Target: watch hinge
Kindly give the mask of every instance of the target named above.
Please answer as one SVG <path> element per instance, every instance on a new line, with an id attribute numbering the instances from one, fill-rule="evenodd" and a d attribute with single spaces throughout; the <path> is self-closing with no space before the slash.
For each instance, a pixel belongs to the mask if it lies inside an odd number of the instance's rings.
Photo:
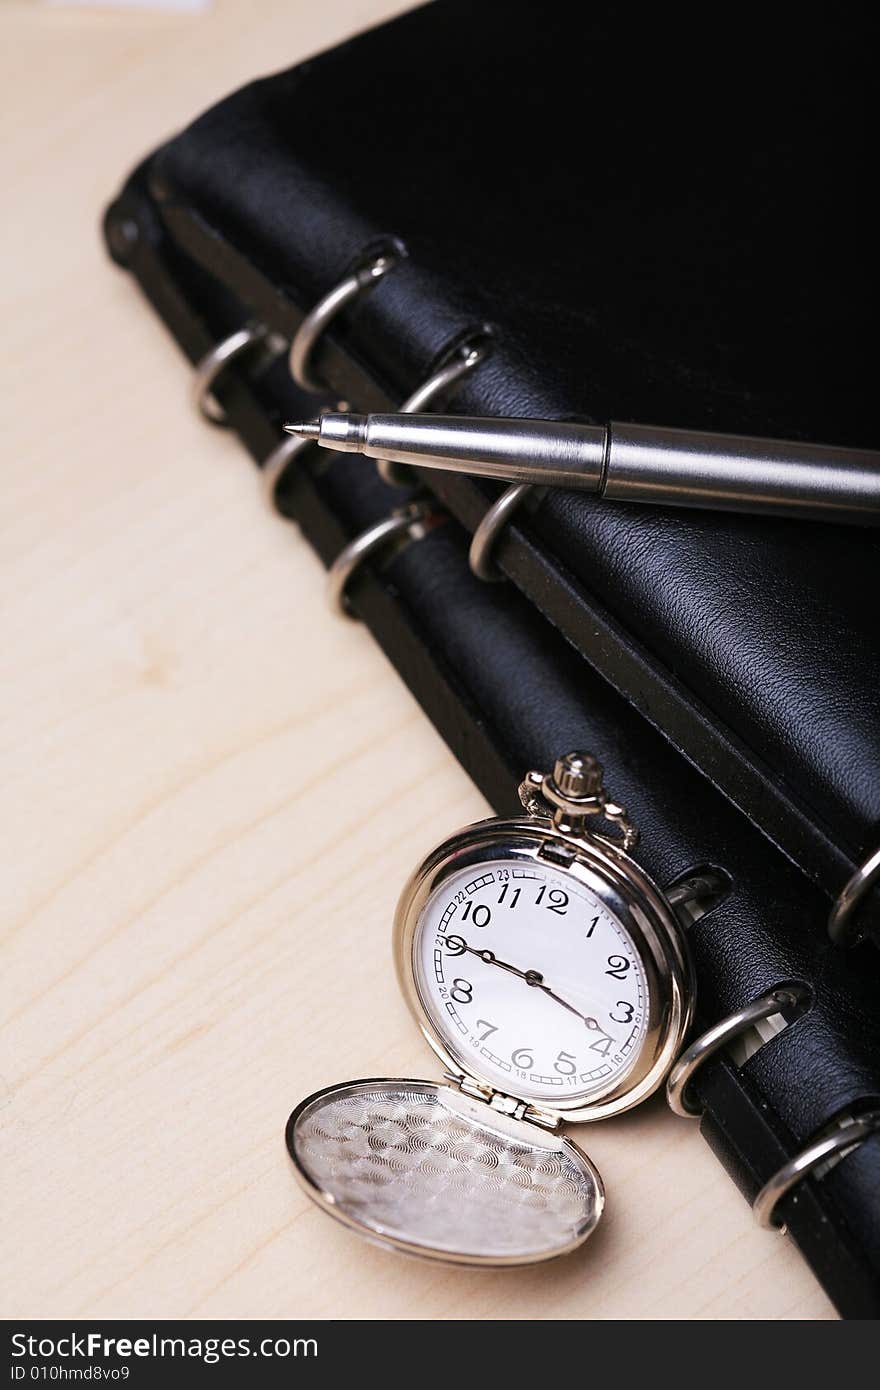
<path id="1" fill-rule="evenodd" d="M 491 1103 L 494 1093 L 491 1087 L 482 1084 L 467 1075 L 444 1072 L 444 1079 L 450 1082 L 460 1091 L 473 1099 L 482 1101 L 488 1104 Z"/>
<path id="2" fill-rule="evenodd" d="M 523 1117 L 527 1122 L 537 1125 L 544 1129 L 551 1131 L 555 1131 L 560 1128 L 561 1120 L 559 1116 L 555 1116 L 534 1107 L 528 1106 Z"/>
<path id="3" fill-rule="evenodd" d="M 531 1106 L 520 1098 L 509 1096 L 477 1081 L 467 1075 L 445 1072 L 443 1077 L 470 1098 L 481 1101 L 497 1112 L 517 1120 L 523 1120 L 549 1130 L 556 1130 L 560 1123 L 558 1118 Z"/>

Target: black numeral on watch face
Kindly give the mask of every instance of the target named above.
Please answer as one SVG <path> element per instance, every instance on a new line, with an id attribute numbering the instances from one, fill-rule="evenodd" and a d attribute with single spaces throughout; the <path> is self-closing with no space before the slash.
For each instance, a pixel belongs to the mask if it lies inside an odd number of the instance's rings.
<path id="1" fill-rule="evenodd" d="M 457 978 L 453 980 L 453 987 L 451 991 L 451 998 L 460 1004 L 472 1003 L 473 986 L 470 982 L 462 978 Z"/>
<path id="2" fill-rule="evenodd" d="M 608 957 L 608 965 L 610 968 L 605 971 L 606 974 L 622 981 L 631 967 L 631 962 L 625 957 L 621 955 L 612 955 Z"/>
<path id="3" fill-rule="evenodd" d="M 627 1001 L 616 1001 L 615 1009 L 622 1011 L 622 1016 L 618 1016 L 616 1012 L 610 1012 L 609 1016 L 612 1021 L 622 1024 L 626 1024 L 631 1022 L 633 1018 L 635 1010 L 635 1006 Z"/>
<path id="4" fill-rule="evenodd" d="M 565 915 L 569 901 L 568 895 L 564 890 L 556 888 L 548 889 L 546 884 L 541 887 L 535 900 L 536 905 L 542 905 L 550 911 L 560 915 Z"/>
<path id="5" fill-rule="evenodd" d="M 484 904 L 474 904 L 470 901 L 465 904 L 463 909 L 461 918 L 462 922 L 470 920 L 477 927 L 486 927 L 489 923 L 491 919 L 491 909 Z"/>

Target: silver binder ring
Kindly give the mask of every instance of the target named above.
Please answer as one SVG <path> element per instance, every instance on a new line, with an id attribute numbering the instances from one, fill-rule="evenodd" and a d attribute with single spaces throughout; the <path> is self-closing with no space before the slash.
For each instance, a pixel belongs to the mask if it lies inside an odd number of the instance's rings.
<path id="1" fill-rule="evenodd" d="M 286 435 L 263 461 L 260 470 L 260 482 L 268 502 L 274 509 L 276 498 L 276 489 L 288 466 L 297 455 L 313 442 L 303 437 Z"/>
<path id="2" fill-rule="evenodd" d="M 838 946 L 849 946 L 857 943 L 859 935 L 852 919 L 858 904 L 876 882 L 880 881 L 880 846 L 876 851 L 864 862 L 843 887 L 833 907 L 828 924 L 828 931 L 831 941 Z"/>
<path id="3" fill-rule="evenodd" d="M 473 534 L 469 552 L 469 566 L 474 575 L 485 582 L 499 582 L 505 577 L 496 566 L 492 557 L 494 548 L 501 531 L 528 496 L 534 485 L 529 483 L 517 483 L 508 487 L 488 509 Z"/>
<path id="4" fill-rule="evenodd" d="M 317 393 L 324 391 L 324 385 L 312 376 L 311 360 L 318 342 L 324 332 L 343 309 L 380 279 L 397 264 L 397 258 L 389 253 L 383 253 L 342 280 L 320 300 L 302 322 L 291 343 L 289 361 L 290 372 L 296 384 L 306 391 Z"/>
<path id="5" fill-rule="evenodd" d="M 880 1132 L 880 1109 L 857 1116 L 851 1116 L 841 1120 L 831 1131 L 810 1144 L 791 1160 L 782 1166 L 760 1190 L 753 1203 L 753 1212 L 758 1225 L 765 1229 L 775 1229 L 785 1234 L 786 1226 L 776 1219 L 775 1212 L 780 1202 L 809 1175 L 819 1169 L 818 1179 L 873 1135 Z"/>
<path id="6" fill-rule="evenodd" d="M 787 985 L 765 993 L 715 1024 L 685 1049 L 671 1069 L 666 1084 L 667 1103 L 676 1115 L 693 1118 L 699 1116 L 700 1110 L 687 1095 L 687 1088 L 697 1070 L 709 1059 L 759 1022 L 801 1004 L 807 996 L 804 989 L 796 985 Z"/>
<path id="7" fill-rule="evenodd" d="M 348 605 L 346 594 L 347 588 L 355 572 L 366 562 L 384 550 L 392 543 L 403 539 L 420 540 L 447 516 L 433 500 L 421 499 L 394 510 L 391 514 L 363 531 L 343 548 L 328 570 L 326 594 L 330 609 L 340 616 L 354 617 Z"/>
<path id="8" fill-rule="evenodd" d="M 485 358 L 488 351 L 484 342 L 471 342 L 462 345 L 446 363 L 442 365 L 411 394 L 399 408 L 399 413 L 419 413 L 424 411 L 439 398 L 445 396 L 456 384 Z M 376 462 L 377 471 L 385 483 L 396 486 L 406 486 L 412 484 L 412 472 L 408 466 L 384 458 Z"/>
<path id="9" fill-rule="evenodd" d="M 225 411 L 213 395 L 212 388 L 225 369 L 239 357 L 265 341 L 269 332 L 265 324 L 253 322 L 230 334 L 207 352 L 196 365 L 190 388 L 191 401 L 200 415 L 212 424 L 223 425 L 227 423 Z"/>

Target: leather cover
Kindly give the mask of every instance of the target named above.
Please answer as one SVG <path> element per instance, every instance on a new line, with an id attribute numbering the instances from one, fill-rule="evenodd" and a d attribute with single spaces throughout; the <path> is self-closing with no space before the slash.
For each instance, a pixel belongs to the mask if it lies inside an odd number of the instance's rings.
<path id="1" fill-rule="evenodd" d="M 769 137 L 748 178 L 740 145 L 705 136 L 718 85 L 693 75 L 667 106 L 644 101 L 642 87 L 668 49 L 613 36 L 613 22 L 597 10 L 577 43 L 529 7 L 468 7 L 450 1 L 429 7 L 229 99 L 135 172 L 106 218 L 110 254 L 132 272 L 191 360 L 255 314 L 289 337 L 315 300 L 372 251 L 401 238 L 409 254 L 324 340 L 315 368 L 360 410 L 398 402 L 471 330 L 492 321 L 493 353 L 456 394 L 456 411 L 631 418 L 871 442 L 860 430 L 856 354 L 847 370 L 823 342 L 818 364 L 801 340 L 808 328 L 792 266 L 812 275 L 809 309 L 829 327 L 836 312 L 838 355 L 858 304 L 836 292 L 852 272 L 852 256 L 833 268 L 834 293 L 779 230 L 794 184 L 771 173 L 802 127 L 792 114 L 789 144 Z M 701 1029 L 774 985 L 798 979 L 810 988 L 811 1008 L 739 1068 L 724 1056 L 705 1065 L 694 1082 L 706 1138 L 747 1197 L 834 1118 L 880 1098 L 880 961 L 874 949 L 834 950 L 824 931 L 829 901 L 805 847 L 819 834 L 838 866 L 870 827 L 878 748 L 870 739 L 872 625 L 858 614 L 873 537 L 856 531 L 606 507 L 561 494 L 545 500 L 500 552 L 517 584 L 483 585 L 467 569 L 467 531 L 453 519 L 359 576 L 351 593 L 357 609 L 451 747 L 499 811 L 514 810 L 520 774 L 576 744 L 594 749 L 606 767 L 608 785 L 642 827 L 641 862 L 665 884 L 711 863 L 730 876 L 730 893 L 691 928 Z M 820 1180 L 805 1181 L 781 1207 L 790 1233 L 845 1317 L 880 1314 L 880 1136 L 874 1136 Z M 403 500 L 361 459 L 313 450 L 285 475 L 278 500 L 328 564 L 345 542 Z M 258 463 L 278 444 L 281 421 L 313 412 L 280 361 L 229 370 L 218 389 L 232 425 Z M 719 750 L 782 789 L 778 805 L 797 807 L 804 845 L 788 844 L 721 763 Z M 469 484 L 449 502 L 473 526 L 489 494 Z M 773 243 L 758 281 L 754 237 L 761 226 Z M 710 218 L 702 184 L 687 177 L 695 162 L 719 200 Z M 767 343 L 770 288 L 776 280 L 776 350 Z M 856 642 L 828 670 L 821 644 Z M 757 83 L 739 125 L 754 132 Z M 812 810 L 833 785 L 839 798 L 822 816 Z M 828 193 L 820 180 L 810 193 L 814 211 Z M 686 744 L 694 728 L 706 729 L 706 744 Z"/>
<path id="2" fill-rule="evenodd" d="M 345 351 L 367 368 L 386 406 L 400 402 L 462 331 L 484 320 L 495 330 L 493 358 L 456 396 L 456 412 L 622 420 L 876 446 L 871 353 L 876 281 L 859 200 L 866 185 L 864 139 L 869 44 L 842 14 L 831 27 L 819 11 L 773 33 L 773 17 L 762 9 L 758 40 L 746 6 L 721 32 L 693 30 L 693 16 L 632 14 L 623 7 L 472 6 L 465 0 L 442 0 L 279 76 L 248 86 L 203 116 L 159 154 L 151 175 L 174 235 L 224 279 L 263 278 L 296 310 L 306 310 L 370 249 L 396 238 L 409 258 L 345 323 Z M 604 504 L 580 494 L 555 492 L 508 534 L 498 558 L 511 578 L 596 668 L 832 895 L 880 841 L 880 635 L 875 602 L 880 535 L 868 529 Z M 432 484 L 472 529 L 493 491 L 437 474 Z"/>

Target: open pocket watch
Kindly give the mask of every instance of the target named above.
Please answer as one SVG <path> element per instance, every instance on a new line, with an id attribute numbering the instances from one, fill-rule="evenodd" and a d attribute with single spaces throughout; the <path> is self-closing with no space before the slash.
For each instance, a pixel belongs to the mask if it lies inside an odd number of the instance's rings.
<path id="1" fill-rule="evenodd" d="M 694 988 L 681 925 L 663 894 L 628 853 L 638 836 L 623 809 L 606 798 L 600 765 L 587 753 L 571 753 L 558 760 L 551 774 L 529 773 L 519 789 L 525 815 L 477 822 L 448 838 L 425 858 L 403 889 L 394 924 L 394 948 L 400 987 L 426 1040 L 445 1067 L 445 1080 L 371 1079 L 338 1084 L 305 1098 L 290 1116 L 285 1137 L 298 1177 L 313 1201 L 370 1240 L 405 1252 L 461 1264 L 520 1265 L 547 1259 L 576 1249 L 597 1226 L 604 1204 L 603 1180 L 589 1158 L 562 1131 L 563 1124 L 599 1120 L 634 1107 L 659 1087 L 676 1056 L 692 1015 Z"/>

